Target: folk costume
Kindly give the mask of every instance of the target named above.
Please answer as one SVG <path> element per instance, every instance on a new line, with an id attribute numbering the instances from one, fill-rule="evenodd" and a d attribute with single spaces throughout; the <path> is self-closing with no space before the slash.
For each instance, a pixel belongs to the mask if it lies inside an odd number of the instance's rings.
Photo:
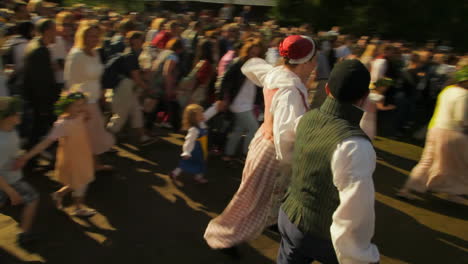
<path id="1" fill-rule="evenodd" d="M 300 120 L 297 128 L 293 159 L 292 179 L 280 211 L 278 223 L 282 238 L 277 263 L 282 264 L 308 264 L 314 261 L 330 264 L 337 263 L 353 264 L 374 263 L 379 262 L 379 253 L 377 247 L 370 242 L 374 232 L 374 188 L 372 175 L 376 165 L 376 156 L 370 140 L 359 126 L 364 111 L 352 104 L 367 95 L 370 75 L 364 65 L 357 60 L 346 60 L 334 66 L 328 85 L 331 94 L 320 107 L 305 114 Z"/>
<path id="2" fill-rule="evenodd" d="M 204 237 L 210 247 L 216 249 L 230 248 L 248 240 L 256 238 L 267 226 L 276 223 L 280 201 L 289 182 L 292 152 L 294 143 L 296 120 L 308 110 L 307 95 L 307 90 L 300 78 L 285 66 L 273 67 L 262 59 L 254 58 L 246 62 L 241 69 L 245 76 L 257 85 L 263 87 L 265 102 L 265 122 L 259 129 L 250 144 L 240 186 L 237 192 L 222 214 L 211 221 L 206 229 Z M 313 40 L 307 37 L 295 35 L 287 38 L 279 45 L 282 56 L 288 59 L 290 64 L 301 64 L 309 61 L 316 55 L 316 46 Z M 273 141 L 267 139 L 263 136 L 272 127 Z"/>

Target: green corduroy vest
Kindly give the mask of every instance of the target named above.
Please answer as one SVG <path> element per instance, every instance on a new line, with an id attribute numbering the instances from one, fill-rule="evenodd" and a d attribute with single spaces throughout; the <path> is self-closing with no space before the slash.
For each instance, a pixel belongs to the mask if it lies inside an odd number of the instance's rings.
<path id="1" fill-rule="evenodd" d="M 339 204 L 339 193 L 333 182 L 331 167 L 332 156 L 338 144 L 349 137 L 358 136 L 368 138 L 358 125 L 364 112 L 350 104 L 343 104 L 332 98 L 327 98 L 321 107 L 305 114 L 298 125 L 293 158 L 293 168 L 292 181 L 282 204 L 282 208 L 291 220 L 302 232 L 309 233 L 324 239 L 331 240 L 330 229 L 332 222 L 332 216 Z"/>

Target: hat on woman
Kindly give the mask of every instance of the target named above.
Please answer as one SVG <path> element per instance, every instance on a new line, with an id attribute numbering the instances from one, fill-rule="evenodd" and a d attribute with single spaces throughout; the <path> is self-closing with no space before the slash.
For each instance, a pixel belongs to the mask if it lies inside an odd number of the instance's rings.
<path id="1" fill-rule="evenodd" d="M 306 36 L 300 35 L 292 35 L 284 39 L 279 45 L 279 51 L 281 56 L 287 59 L 289 64 L 302 64 L 307 62 L 315 56 L 317 47 L 315 42 L 310 38 Z"/>

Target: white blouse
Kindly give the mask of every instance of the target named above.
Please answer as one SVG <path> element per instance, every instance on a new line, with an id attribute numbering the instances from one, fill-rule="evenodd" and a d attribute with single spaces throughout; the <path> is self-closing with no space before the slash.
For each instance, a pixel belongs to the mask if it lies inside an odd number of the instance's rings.
<path id="1" fill-rule="evenodd" d="M 333 221 L 330 230 L 333 245 L 340 264 L 359 264 L 378 263 L 380 256 L 377 246 L 370 242 L 374 234 L 375 220 L 375 211 L 374 207 L 375 199 L 375 193 L 373 180 L 372 176 L 376 166 L 376 155 L 371 143 L 368 140 L 361 137 L 351 137 L 338 144 L 333 154 L 331 162 L 331 167 L 333 175 L 333 181 L 335 186 L 339 192 L 340 203 L 332 217 Z"/>
<path id="2" fill-rule="evenodd" d="M 104 70 L 104 67 L 98 55 L 90 56 L 84 53 L 81 49 L 73 48 L 67 56 L 65 66 L 64 72 L 67 88 L 73 91 L 80 91 L 84 93 L 88 96 L 88 103 L 96 103 L 102 95 L 100 80 Z"/>
<path id="3" fill-rule="evenodd" d="M 273 98 L 270 110 L 273 116 L 273 135 L 277 158 L 282 163 L 287 164 L 291 164 L 294 144 L 295 140 L 295 132 L 296 120 L 307 111 L 307 90 L 305 86 L 297 75 L 289 70 L 284 66 L 273 67 L 262 59 L 254 58 L 247 61 L 242 68 L 242 72 L 253 82 L 257 85 L 261 86 L 265 89 L 278 89 Z"/>
<path id="4" fill-rule="evenodd" d="M 437 105 L 433 119 L 433 126 L 439 128 L 457 131 L 465 134 L 468 130 L 468 90 L 457 86 L 452 86 L 443 90 L 440 94 L 437 103 Z"/>

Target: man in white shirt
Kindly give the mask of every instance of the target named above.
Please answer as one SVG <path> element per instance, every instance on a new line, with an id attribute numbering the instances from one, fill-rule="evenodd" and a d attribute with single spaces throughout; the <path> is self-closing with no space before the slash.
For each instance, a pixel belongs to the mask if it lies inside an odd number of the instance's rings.
<path id="1" fill-rule="evenodd" d="M 333 70 L 326 88 L 328 97 L 320 108 L 306 113 L 301 119 L 297 127 L 294 151 L 292 181 L 280 210 L 278 223 L 282 238 L 277 264 L 308 264 L 316 260 L 325 264 L 361 264 L 378 263 L 380 257 L 377 247 L 370 242 L 374 232 L 375 215 L 374 210 L 374 188 L 372 176 L 376 162 L 375 152 L 369 139 L 359 126 L 363 113 L 361 108 L 369 92 L 368 87 L 371 76 L 364 65 L 357 60 L 346 60 L 337 64 Z"/>

